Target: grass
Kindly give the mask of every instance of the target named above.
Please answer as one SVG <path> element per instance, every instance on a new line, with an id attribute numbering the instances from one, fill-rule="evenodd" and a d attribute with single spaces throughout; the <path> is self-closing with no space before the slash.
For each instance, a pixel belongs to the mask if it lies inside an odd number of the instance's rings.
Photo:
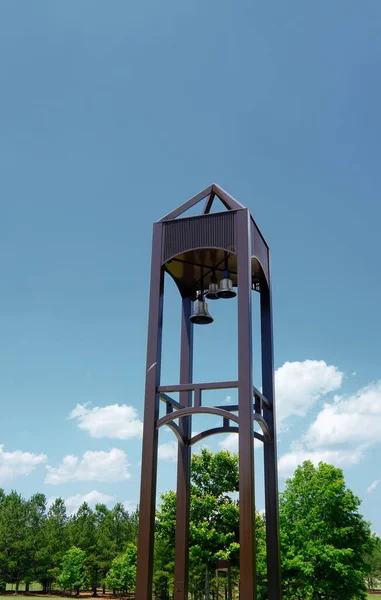
<path id="1" fill-rule="evenodd" d="M 30 585 L 30 591 L 33 592 L 38 592 L 43 590 L 42 586 L 38 583 L 33 581 Z M 15 584 L 7 584 L 6 586 L 6 590 L 9 591 L 14 591 L 15 589 Z M 25 585 L 24 583 L 20 583 L 19 587 L 19 591 L 21 592 L 25 591 Z"/>

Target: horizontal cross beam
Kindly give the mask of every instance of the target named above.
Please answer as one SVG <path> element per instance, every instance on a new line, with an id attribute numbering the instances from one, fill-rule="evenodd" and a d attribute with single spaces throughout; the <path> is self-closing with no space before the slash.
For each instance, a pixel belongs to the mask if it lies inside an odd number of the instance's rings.
<path id="1" fill-rule="evenodd" d="M 177 392 L 182 392 L 198 390 L 212 390 L 227 389 L 238 388 L 238 381 L 225 381 L 223 382 L 195 383 L 190 383 L 173 385 L 165 386 L 159 386 L 157 389 L 158 393 Z"/>
<path id="2" fill-rule="evenodd" d="M 258 397 L 267 408 L 272 408 L 272 405 L 268 399 L 254 386 L 253 387 L 253 396 L 254 396 Z"/>

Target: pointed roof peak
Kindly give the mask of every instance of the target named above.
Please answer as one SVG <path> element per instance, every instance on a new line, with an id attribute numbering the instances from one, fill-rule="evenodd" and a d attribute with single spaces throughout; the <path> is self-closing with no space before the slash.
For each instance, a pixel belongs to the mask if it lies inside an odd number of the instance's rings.
<path id="1" fill-rule="evenodd" d="M 200 214 L 209 214 L 213 203 L 216 196 L 220 200 L 227 210 L 237 210 L 246 208 L 236 200 L 216 183 L 214 183 L 209 186 L 169 213 L 159 220 L 159 222 L 163 222 L 175 219 L 191 208 L 199 203 L 206 198 L 206 201 L 203 209 Z"/>

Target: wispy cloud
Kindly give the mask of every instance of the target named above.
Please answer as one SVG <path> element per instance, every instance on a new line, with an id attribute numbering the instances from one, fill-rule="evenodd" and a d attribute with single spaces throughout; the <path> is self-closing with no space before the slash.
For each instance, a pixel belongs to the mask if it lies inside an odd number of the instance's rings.
<path id="1" fill-rule="evenodd" d="M 380 479 L 376 479 L 378 480 L 373 481 L 369 487 L 367 488 L 367 492 L 370 493 L 372 493 L 377 487 L 381 481 Z"/>

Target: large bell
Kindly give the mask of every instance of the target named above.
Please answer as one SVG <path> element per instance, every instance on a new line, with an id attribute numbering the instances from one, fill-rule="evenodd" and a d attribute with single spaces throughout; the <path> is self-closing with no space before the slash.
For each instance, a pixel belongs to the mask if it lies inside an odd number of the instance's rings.
<path id="1" fill-rule="evenodd" d="M 228 299 L 233 298 L 236 296 L 236 292 L 233 288 L 233 284 L 231 278 L 230 280 L 229 275 L 228 273 L 224 273 L 224 277 L 220 282 L 219 288 L 217 294 L 218 298 Z"/>
<path id="2" fill-rule="evenodd" d="M 209 314 L 208 309 L 208 304 L 204 300 L 199 297 L 199 298 L 194 304 L 193 314 L 190 317 L 190 321 L 195 324 L 203 325 L 212 323 L 214 321 L 213 317 Z"/>
<path id="3" fill-rule="evenodd" d="M 215 300 L 219 298 L 218 294 L 218 290 L 219 288 L 215 274 L 213 274 L 210 279 L 210 281 L 208 289 L 206 293 L 205 292 L 205 297 L 210 300 Z"/>

